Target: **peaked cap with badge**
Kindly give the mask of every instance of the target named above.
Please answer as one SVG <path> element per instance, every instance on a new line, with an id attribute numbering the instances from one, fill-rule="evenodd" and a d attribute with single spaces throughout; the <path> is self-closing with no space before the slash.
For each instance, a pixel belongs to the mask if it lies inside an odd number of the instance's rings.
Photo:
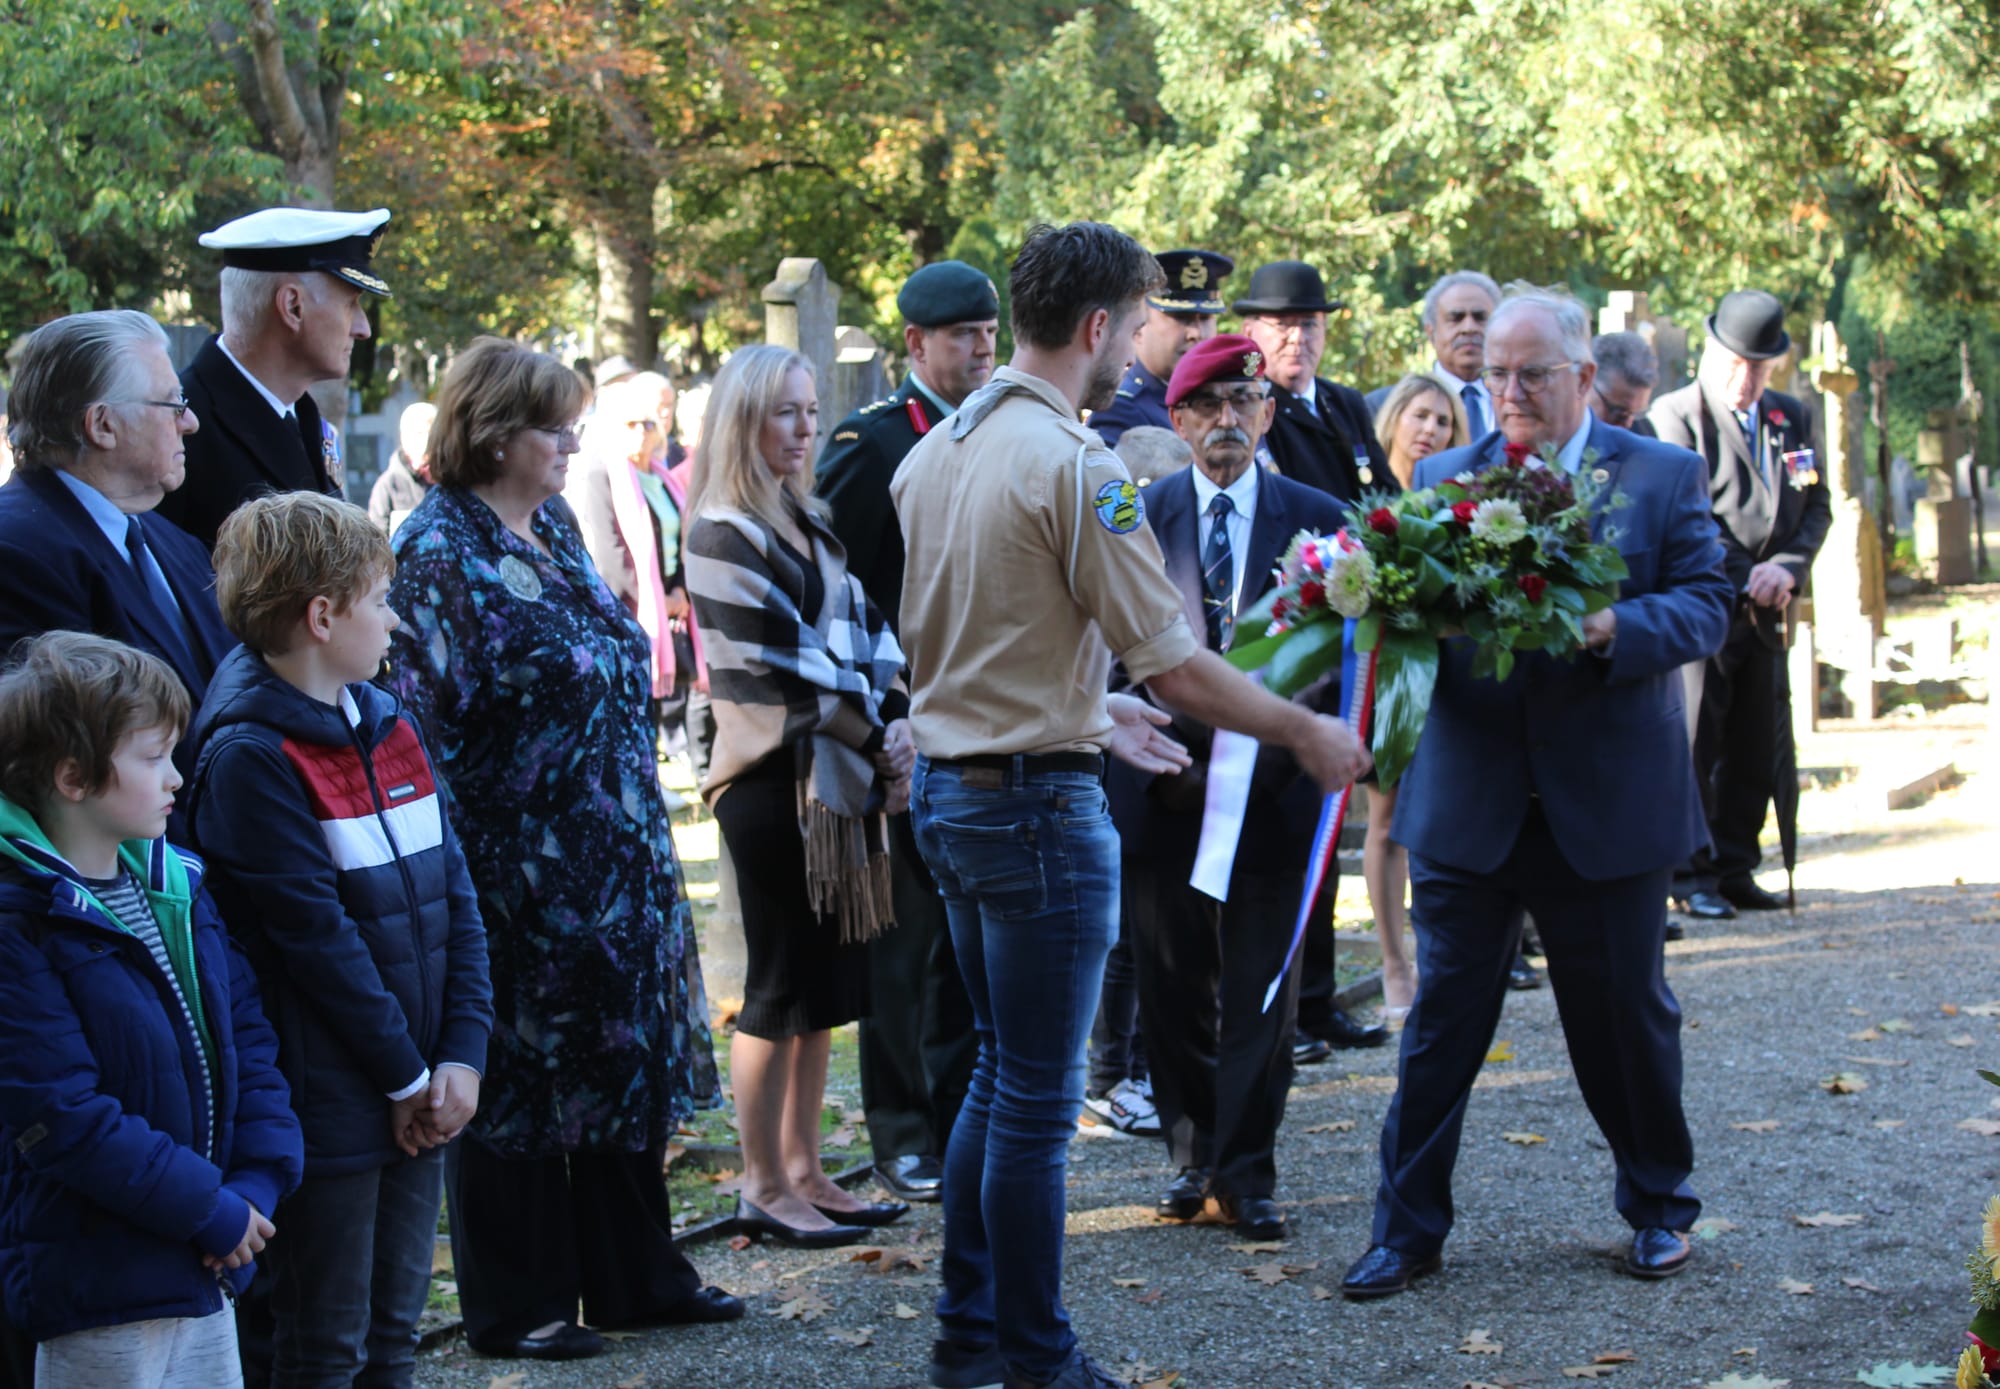
<path id="1" fill-rule="evenodd" d="M 337 434 L 322 418 L 310 394 L 302 394 L 281 413 L 224 350 L 217 335 L 209 339 L 181 375 L 182 392 L 202 423 L 185 441 L 186 480 L 163 501 L 158 511 L 211 549 L 222 520 L 245 500 L 269 491 L 313 491 L 343 496 L 344 468 Z M 222 252 L 223 267 L 289 273 L 321 273 L 373 295 L 388 297 L 390 290 L 371 268 L 373 252 L 391 215 L 387 208 L 357 213 L 282 207 L 253 212 L 199 236 L 199 245 Z"/>
<path id="2" fill-rule="evenodd" d="M 1155 257 L 1165 277 L 1165 285 L 1147 296 L 1148 305 L 1164 312 L 1220 315 L 1227 307 L 1219 292 L 1220 282 L 1234 271 L 1235 263 L 1232 258 L 1215 252 L 1197 249 L 1178 249 L 1157 253 Z"/>

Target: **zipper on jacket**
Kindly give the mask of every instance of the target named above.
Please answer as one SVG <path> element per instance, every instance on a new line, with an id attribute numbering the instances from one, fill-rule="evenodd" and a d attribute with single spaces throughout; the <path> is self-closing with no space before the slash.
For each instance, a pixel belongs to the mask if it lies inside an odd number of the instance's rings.
<path id="1" fill-rule="evenodd" d="M 421 911 L 413 880 L 392 827 L 386 817 L 386 806 L 380 791 L 370 748 L 362 747 L 359 728 L 349 725 L 350 737 L 360 757 L 369 788 L 375 815 L 388 842 L 402 880 L 411 923 L 410 928 L 419 977 L 420 993 L 418 1004 L 420 1010 L 412 1040 L 419 1043 L 428 1032 L 431 990 L 430 970 L 422 930 Z M 439 815 L 444 813 L 440 803 L 436 808 Z M 396 725 L 391 723 L 391 733 Z"/>

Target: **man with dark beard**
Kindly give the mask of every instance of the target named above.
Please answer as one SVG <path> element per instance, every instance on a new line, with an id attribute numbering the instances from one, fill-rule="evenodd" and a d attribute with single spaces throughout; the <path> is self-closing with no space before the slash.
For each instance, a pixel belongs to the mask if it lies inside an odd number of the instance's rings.
<path id="1" fill-rule="evenodd" d="M 979 1060 L 946 1153 L 940 1332 L 929 1371 L 933 1386 L 1017 1385 L 1093 1389 L 1116 1384 L 1082 1352 L 1060 1301 L 1068 1147 L 1083 1097 L 1084 1045 L 1119 916 L 1119 845 L 1101 784 L 1105 749 L 1153 774 L 1186 766 L 1186 753 L 1154 727 L 1168 717 L 1133 698 L 1105 695 L 1114 654 L 1132 678 L 1193 717 L 1290 749 L 1312 779 L 1333 790 L 1367 769 L 1367 758 L 1347 725 L 1261 691 L 1195 636 L 1146 520 L 1141 491 L 1077 411 L 1107 404 L 1132 357 L 1144 294 L 1159 283 L 1158 263 L 1128 236 L 1099 223 L 1033 229 L 1009 273 L 1015 356 L 908 454 L 891 484 L 907 549 L 900 633 L 913 672 L 911 721 L 918 752 L 910 806 L 920 850 L 941 892 L 979 1033 Z"/>

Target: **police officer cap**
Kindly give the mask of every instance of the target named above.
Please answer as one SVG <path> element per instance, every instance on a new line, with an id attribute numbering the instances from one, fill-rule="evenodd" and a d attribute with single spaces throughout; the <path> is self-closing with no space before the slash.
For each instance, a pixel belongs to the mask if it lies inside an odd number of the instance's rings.
<path id="1" fill-rule="evenodd" d="M 390 290 L 370 269 L 372 254 L 391 215 L 387 208 L 358 213 L 283 207 L 265 209 L 230 222 L 198 237 L 199 245 L 223 251 L 223 266 L 274 272 L 323 272 L 371 293 L 388 298 Z"/>
<path id="2" fill-rule="evenodd" d="M 1230 257 L 1207 250 L 1179 249 L 1159 253 L 1155 256 L 1165 276 L 1165 286 L 1147 296 L 1148 304 L 1165 312 L 1220 315 L 1226 306 L 1219 292 L 1219 283 L 1233 271 L 1235 263 Z"/>
<path id="3" fill-rule="evenodd" d="M 954 259 L 923 265 L 907 279 L 897 297 L 897 307 L 907 323 L 928 328 L 998 319 L 1000 301 L 992 279 L 974 267 Z"/>

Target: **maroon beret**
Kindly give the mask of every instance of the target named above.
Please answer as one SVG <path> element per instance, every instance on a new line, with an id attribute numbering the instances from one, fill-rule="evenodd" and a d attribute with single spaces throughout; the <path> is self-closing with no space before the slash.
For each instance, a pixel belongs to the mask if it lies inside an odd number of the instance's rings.
<path id="1" fill-rule="evenodd" d="M 1166 391 L 1165 402 L 1168 407 L 1175 406 L 1201 386 L 1218 381 L 1260 380 L 1264 378 L 1264 354 L 1251 338 L 1237 334 L 1220 334 L 1197 344 L 1183 355 L 1174 369 Z"/>

